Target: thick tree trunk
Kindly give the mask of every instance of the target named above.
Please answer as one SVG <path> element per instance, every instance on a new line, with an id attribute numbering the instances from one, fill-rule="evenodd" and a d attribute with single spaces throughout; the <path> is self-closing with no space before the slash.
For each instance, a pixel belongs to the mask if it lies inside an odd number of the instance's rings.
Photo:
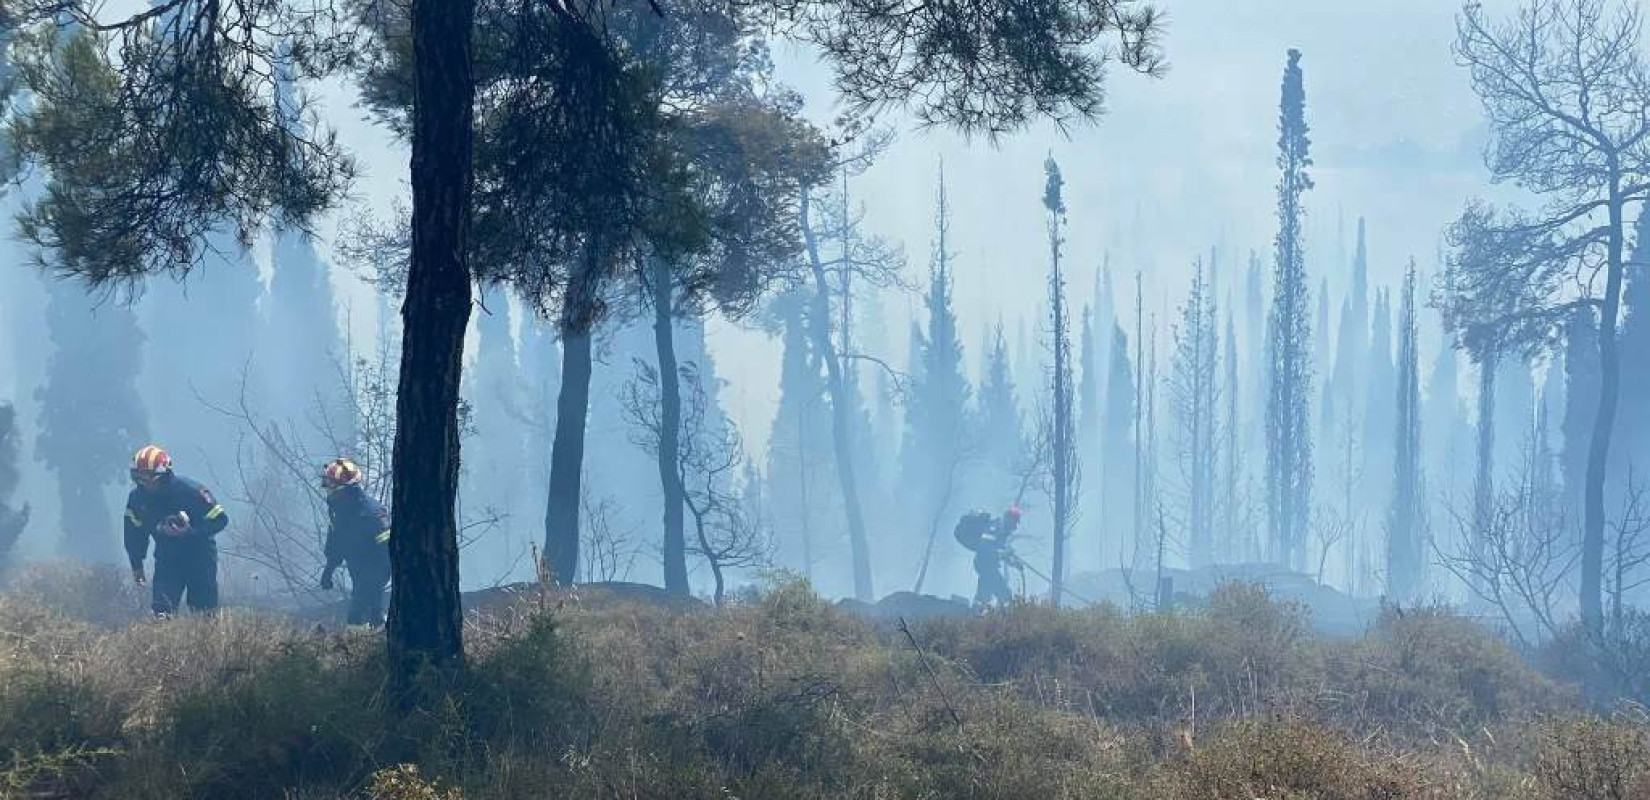
<path id="1" fill-rule="evenodd" d="M 1595 637 L 1603 633 L 1603 608 L 1602 585 L 1605 520 L 1604 488 L 1610 448 L 1620 391 L 1620 357 L 1617 344 L 1623 273 L 1623 205 L 1618 187 L 1613 184 L 1609 213 L 1610 230 L 1609 234 L 1606 290 L 1602 305 L 1598 342 L 1600 355 L 1601 383 L 1598 408 L 1590 441 L 1586 468 L 1585 485 L 1583 546 L 1581 560 L 1580 609 L 1584 624 Z"/>
<path id="2" fill-rule="evenodd" d="M 680 472 L 681 401 L 678 365 L 673 338 L 672 299 L 672 275 L 668 264 L 663 258 L 654 258 L 652 272 L 655 339 L 659 373 L 660 425 L 658 446 L 658 466 L 662 487 L 664 536 L 662 549 L 665 587 L 668 593 L 685 596 L 690 593 L 686 560 L 684 524 L 684 492 Z"/>
<path id="3" fill-rule="evenodd" d="M 404 700 L 419 674 L 430 667 L 442 673 L 463 667 L 462 614 L 459 586 L 456 504 L 460 452 L 458 408 L 464 338 L 471 307 L 471 283 L 466 261 L 472 176 L 471 156 L 473 83 L 470 52 L 475 0 L 413 0 L 414 91 L 411 174 L 413 202 L 411 262 L 402 312 L 404 333 L 398 392 L 392 499 L 395 533 L 391 539 L 392 591 L 386 638 L 392 682 Z"/>
<path id="4" fill-rule="evenodd" d="M 815 287 L 810 323 L 813 340 L 827 369 L 827 385 L 832 407 L 832 435 L 835 461 L 847 519 L 856 599 L 871 603 L 874 593 L 867 537 L 854 467 L 851 430 L 851 412 L 843 369 L 831 336 L 829 286 L 809 219 L 809 198 L 805 190 L 800 203 L 802 227 Z"/>
<path id="5" fill-rule="evenodd" d="M 557 408 L 557 421 L 552 448 L 548 498 L 545 523 L 546 529 L 544 549 L 553 579 L 560 585 L 570 585 L 577 579 L 580 545 L 580 509 L 583 459 L 592 365 L 590 330 L 569 333 L 564 327 L 562 375 Z"/>

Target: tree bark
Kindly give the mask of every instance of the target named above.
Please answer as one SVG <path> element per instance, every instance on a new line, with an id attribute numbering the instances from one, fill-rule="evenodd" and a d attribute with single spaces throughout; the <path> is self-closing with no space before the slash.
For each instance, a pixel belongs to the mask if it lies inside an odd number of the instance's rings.
<path id="1" fill-rule="evenodd" d="M 392 499 L 395 533 L 390 542 L 393 587 L 386 636 L 392 686 L 403 700 L 411 699 L 415 680 L 428 668 L 443 674 L 463 667 L 462 614 L 459 586 L 456 504 L 460 452 L 458 409 L 464 338 L 471 307 L 471 283 L 466 261 L 472 178 L 472 104 L 471 39 L 475 0 L 414 0 L 412 11 L 414 62 L 414 106 L 410 173 L 413 199 L 411 260 L 402 312 L 404 332 L 398 391 Z"/>
<path id="2" fill-rule="evenodd" d="M 815 287 L 810 323 L 814 342 L 827 369 L 827 385 L 832 407 L 832 433 L 835 461 L 847 519 L 856 599 L 871 603 L 874 593 L 867 538 L 854 468 L 851 431 L 851 412 L 843 369 L 831 336 L 829 288 L 817 242 L 809 222 L 809 196 L 805 189 L 799 202 L 803 233 Z"/>
<path id="3" fill-rule="evenodd" d="M 658 465 L 662 488 L 664 537 L 662 550 L 665 588 L 668 593 L 683 596 L 690 595 L 686 557 L 684 523 L 684 490 L 680 472 L 681 402 L 678 364 L 673 340 L 672 298 L 672 275 L 668 264 L 663 258 L 654 258 L 652 268 L 652 301 L 654 309 L 654 329 L 659 377 L 660 418 Z"/>
<path id="4" fill-rule="evenodd" d="M 1617 177 L 1612 177 L 1609 209 L 1609 228 L 1606 290 L 1602 305 L 1598 341 L 1600 356 L 1601 380 L 1599 403 L 1590 440 L 1585 479 L 1583 547 L 1581 557 L 1580 608 L 1582 619 L 1588 630 L 1596 636 L 1603 633 L 1603 607 L 1602 584 L 1605 520 L 1604 487 L 1612 435 L 1620 395 L 1620 360 L 1617 344 L 1623 275 L 1624 225 L 1623 202 Z"/>
<path id="5" fill-rule="evenodd" d="M 564 329 L 562 375 L 557 407 L 557 421 L 553 443 L 545 524 L 546 534 L 544 549 L 553 579 L 560 585 L 571 585 L 577 579 L 580 549 L 580 505 L 582 490 L 582 467 L 592 371 L 591 334 L 589 330 L 569 332 Z"/>

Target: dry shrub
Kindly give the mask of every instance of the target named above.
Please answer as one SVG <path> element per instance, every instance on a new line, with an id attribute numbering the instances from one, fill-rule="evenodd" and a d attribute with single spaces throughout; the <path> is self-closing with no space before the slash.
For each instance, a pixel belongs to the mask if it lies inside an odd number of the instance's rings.
<path id="1" fill-rule="evenodd" d="M 1201 743 L 1184 761 L 1171 768 L 1160 791 L 1176 800 L 1223 800 L 1230 797 L 1246 800 L 1417 800 L 1446 797 L 1443 782 L 1437 780 L 1435 769 L 1416 757 L 1389 753 L 1370 743 L 1355 744 L 1339 732 L 1305 721 L 1262 722 L 1246 721 L 1225 725 Z"/>
<path id="2" fill-rule="evenodd" d="M 1542 725 L 1536 730 L 1537 747 L 1533 771 L 1541 800 L 1636 800 L 1650 797 L 1650 727 L 1642 716 L 1636 719 L 1621 716 L 1613 719 L 1578 717 L 1556 720 Z"/>
<path id="3" fill-rule="evenodd" d="M 67 561 L 29 562 L 9 576 L 4 587 L 6 594 L 16 602 L 55 611 L 65 617 L 100 627 L 111 628 L 124 626 L 149 617 L 149 592 L 135 585 L 129 571 L 111 564 L 91 564 Z"/>
<path id="4" fill-rule="evenodd" d="M 371 631 L 329 636 L 246 611 L 105 629 L 0 596 L 0 753 L 10 753 L 0 784 L 93 799 L 197 797 L 434 800 L 563 796 L 595 799 L 722 800 L 729 798 L 1134 798 L 1156 800 L 1408 800 L 1416 798 L 1539 799 L 1602 780 L 1642 792 L 1643 764 L 1629 756 L 1644 728 L 1608 728 L 1614 739 L 1521 724 L 1530 709 L 1566 702 L 1472 624 L 1441 613 L 1393 615 L 1363 639 L 1327 640 L 1308 635 L 1301 609 L 1272 602 L 1256 587 L 1229 587 L 1198 612 L 1128 618 L 1113 611 L 1023 607 L 977 619 L 937 620 L 906 632 L 877 627 L 835 609 L 802 584 L 787 582 L 724 609 L 667 608 L 633 600 L 551 592 L 469 626 L 469 672 L 441 705 L 412 716 L 391 713 L 381 703 L 382 638 Z M 1495 731 L 1461 739 L 1444 734 L 1477 721 Z"/>
<path id="5" fill-rule="evenodd" d="M 1329 715 L 1346 724 L 1398 732 L 1420 739 L 1468 737 L 1488 725 L 1525 718 L 1574 704 L 1574 695 L 1540 676 L 1508 643 L 1482 626 L 1445 609 L 1425 607 L 1401 610 L 1387 609 L 1366 638 L 1352 646 L 1333 649 L 1327 672 L 1336 699 Z"/>

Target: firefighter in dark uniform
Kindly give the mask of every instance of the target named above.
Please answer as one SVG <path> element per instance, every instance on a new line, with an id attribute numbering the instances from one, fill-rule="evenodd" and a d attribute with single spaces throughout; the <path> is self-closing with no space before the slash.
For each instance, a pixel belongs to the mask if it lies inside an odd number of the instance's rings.
<path id="1" fill-rule="evenodd" d="M 351 597 L 347 614 L 347 624 L 381 625 L 383 621 L 383 596 L 390 579 L 390 564 L 387 544 L 391 535 L 388 512 L 383 505 L 368 495 L 361 484 L 363 474 L 358 465 L 345 458 L 338 458 L 325 465 L 321 484 L 326 491 L 330 525 L 325 545 L 326 564 L 321 577 L 320 587 L 328 591 L 334 587 L 334 573 L 339 565 L 347 565 L 351 582 Z"/>
<path id="2" fill-rule="evenodd" d="M 146 584 L 144 565 L 151 539 L 155 541 L 152 587 L 152 610 L 157 618 L 172 616 L 184 601 L 192 611 L 208 611 L 218 606 L 217 548 L 215 538 L 230 522 L 224 509 L 203 485 L 174 473 L 168 453 L 153 444 L 136 452 L 130 472 L 135 486 L 128 497 L 124 529 L 124 541 L 134 579 L 140 587 Z"/>
<path id="3" fill-rule="evenodd" d="M 975 552 L 974 565 L 978 580 L 975 602 L 978 607 L 992 603 L 1006 607 L 1012 600 L 1012 593 L 1004 571 L 1005 563 L 1014 557 L 1008 550 L 1008 540 L 1018 527 L 1022 513 L 1018 504 L 1009 507 L 998 521 L 985 531 Z"/>
<path id="4" fill-rule="evenodd" d="M 986 511 L 974 511 L 964 515 L 958 522 L 955 533 L 958 542 L 974 553 L 973 565 L 978 579 L 975 608 L 984 608 L 992 604 L 1002 606 L 1012 602 L 1012 593 L 1004 572 L 1005 565 L 1013 562 L 1014 556 L 1008 548 L 1008 540 L 1017 528 L 1021 517 L 1021 508 L 1017 504 L 1009 506 L 999 521 Z"/>

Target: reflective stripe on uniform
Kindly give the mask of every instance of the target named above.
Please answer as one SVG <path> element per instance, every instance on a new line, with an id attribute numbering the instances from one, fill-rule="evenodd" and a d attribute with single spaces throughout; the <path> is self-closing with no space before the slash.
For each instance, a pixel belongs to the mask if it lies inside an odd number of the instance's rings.
<path id="1" fill-rule="evenodd" d="M 214 520 L 224 515 L 226 510 L 220 505 L 214 505 L 204 517 L 208 520 Z"/>
<path id="2" fill-rule="evenodd" d="M 391 539 L 391 531 L 387 529 L 375 537 L 375 542 L 379 544 L 385 544 Z"/>
<path id="3" fill-rule="evenodd" d="M 133 526 L 142 527 L 142 522 L 141 520 L 132 509 L 128 509 L 125 514 L 126 520 Z"/>

